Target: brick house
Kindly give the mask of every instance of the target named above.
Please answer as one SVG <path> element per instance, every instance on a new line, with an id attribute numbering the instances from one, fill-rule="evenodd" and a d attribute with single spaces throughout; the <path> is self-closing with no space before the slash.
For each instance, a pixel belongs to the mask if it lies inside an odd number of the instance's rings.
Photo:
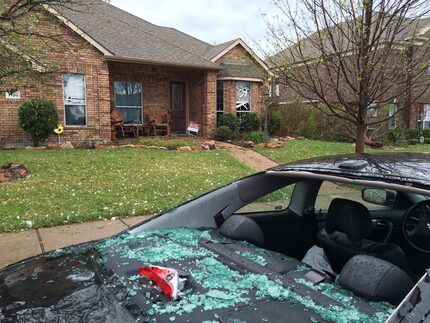
<path id="1" fill-rule="evenodd" d="M 217 115 L 228 112 L 234 113 L 239 116 L 250 111 L 260 113 L 264 106 L 263 94 L 267 86 L 270 72 L 267 66 L 240 38 L 218 45 L 211 45 L 172 28 L 157 26 L 100 0 L 91 0 L 82 8 L 49 7 L 40 22 L 39 31 L 55 31 L 64 38 L 63 44 L 51 44 L 46 51 L 46 57 L 59 66 L 59 72 L 37 85 L 10 84 L 15 93 L 0 93 L 0 145 L 29 142 L 30 137 L 18 127 L 17 109 L 25 101 L 35 98 L 55 100 L 61 122 L 66 127 L 62 139 L 71 141 L 110 140 L 110 109 L 114 108 L 121 112 L 126 123 L 141 122 L 147 118 L 160 120 L 166 115 L 170 121 L 172 133 L 183 134 L 190 120 L 201 125 L 200 135 L 210 137 L 215 132 Z"/>
<path id="2" fill-rule="evenodd" d="M 410 30 L 406 28 L 396 35 L 394 49 L 390 56 L 385 56 L 385 60 L 394 62 L 396 56 L 410 56 L 412 60 L 419 62 L 416 68 L 421 74 L 412 76 L 416 83 L 422 84 L 414 88 L 411 92 L 405 91 L 388 102 L 374 102 L 369 105 L 367 117 L 370 123 L 376 120 L 385 120 L 380 124 L 385 132 L 398 128 L 406 129 L 415 128 L 425 129 L 430 127 L 430 57 L 428 53 L 430 46 L 430 18 L 423 18 L 416 21 L 416 29 Z M 290 73 L 294 69 L 300 70 L 305 65 L 297 59 L 302 55 L 307 58 L 308 62 L 316 61 L 320 64 L 306 64 L 310 71 L 303 74 L 310 75 L 314 73 L 319 75 L 314 78 L 324 79 L 329 77 L 326 70 L 331 68 L 334 76 L 340 68 L 336 61 L 342 49 L 326 58 L 321 58 L 321 52 L 314 43 L 318 37 L 312 40 L 304 39 L 301 44 L 302 54 L 298 54 L 297 45 L 280 51 L 265 61 L 279 77 L 273 79 L 270 85 L 272 96 L 271 101 L 274 108 L 281 109 L 287 109 L 291 105 L 303 106 L 315 102 L 321 102 L 317 95 L 302 87 L 302 91 L 306 94 L 306 98 L 294 91 L 292 84 L 293 80 L 281 66 L 288 66 Z M 344 106 L 339 100 L 331 84 L 324 92 L 324 98 L 339 106 Z M 347 38 L 334 36 L 334 41 L 328 43 L 327 47 L 333 46 L 332 42 L 339 48 L 348 44 Z M 351 50 L 342 54 L 344 59 L 352 66 L 356 64 L 356 59 Z M 337 86 L 340 90 L 346 88 L 345 92 L 351 89 L 345 83 L 344 78 L 340 77 Z M 407 53 L 402 46 L 403 42 L 409 41 L 415 36 L 415 41 Z M 345 94 L 342 98 L 352 105 L 356 104 L 354 95 Z M 385 97 L 391 97 L 392 93 L 388 91 L 380 95 L 381 101 L 385 101 Z M 405 85 L 396 85 L 395 93 L 400 93 L 399 87 Z M 376 125 L 372 125 L 368 127 L 370 131 L 376 129 Z M 332 35 L 338 35 L 334 31 Z M 406 80 L 407 75 L 403 74 Z M 296 72 L 297 76 L 301 72 Z"/>

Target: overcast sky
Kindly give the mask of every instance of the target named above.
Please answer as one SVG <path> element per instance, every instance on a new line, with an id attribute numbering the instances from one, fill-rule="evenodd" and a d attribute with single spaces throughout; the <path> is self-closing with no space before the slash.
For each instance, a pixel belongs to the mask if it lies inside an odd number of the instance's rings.
<path id="1" fill-rule="evenodd" d="M 270 0 L 254 0 L 250 1 L 236 0 L 111 0 L 110 3 L 118 7 L 157 25 L 172 27 L 191 35 L 211 44 L 216 43 L 222 43 L 237 38 L 242 38 L 252 47 L 257 50 L 254 45 L 254 41 L 262 42 L 266 33 L 266 26 L 261 15 L 263 13 L 273 14 L 274 10 Z"/>

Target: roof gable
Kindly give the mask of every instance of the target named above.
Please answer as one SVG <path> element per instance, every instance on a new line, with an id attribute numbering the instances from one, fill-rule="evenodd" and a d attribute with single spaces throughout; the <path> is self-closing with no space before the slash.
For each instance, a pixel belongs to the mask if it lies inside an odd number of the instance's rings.
<path id="1" fill-rule="evenodd" d="M 215 62 L 221 58 L 230 51 L 234 48 L 239 45 L 265 70 L 271 75 L 272 75 L 272 73 L 267 64 L 255 54 L 253 50 L 241 39 L 240 38 L 233 41 L 219 45 L 220 47 L 218 48 L 219 52 L 212 57 L 210 61 Z"/>
<path id="2" fill-rule="evenodd" d="M 222 56 L 237 45 L 242 46 L 269 74 L 270 71 L 265 63 L 240 39 L 233 40 L 214 46 L 173 28 L 158 26 L 129 13 L 101 0 L 88 0 L 83 4 L 77 5 L 69 4 L 65 6 L 59 5 L 48 7 L 48 11 L 59 19 L 86 40 L 103 53 L 108 60 L 137 62 L 161 65 L 170 65 L 210 69 L 223 69 L 221 65 L 217 63 L 218 58 Z"/>

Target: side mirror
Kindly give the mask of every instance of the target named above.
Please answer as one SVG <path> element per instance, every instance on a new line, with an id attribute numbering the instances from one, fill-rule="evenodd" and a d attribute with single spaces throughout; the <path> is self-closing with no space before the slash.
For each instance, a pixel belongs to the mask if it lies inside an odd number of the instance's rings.
<path id="1" fill-rule="evenodd" d="M 366 188 L 362 190 L 362 199 L 367 202 L 374 204 L 385 206 L 390 206 L 394 205 L 395 200 L 397 193 L 396 191 L 373 188 Z"/>

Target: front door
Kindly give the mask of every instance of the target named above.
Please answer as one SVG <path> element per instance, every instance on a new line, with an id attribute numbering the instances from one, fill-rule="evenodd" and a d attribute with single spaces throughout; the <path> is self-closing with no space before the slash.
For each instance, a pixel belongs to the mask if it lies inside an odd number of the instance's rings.
<path id="1" fill-rule="evenodd" d="M 171 82 L 171 100 L 170 104 L 171 116 L 171 128 L 172 132 L 177 133 L 186 133 L 186 89 L 185 82 Z"/>

